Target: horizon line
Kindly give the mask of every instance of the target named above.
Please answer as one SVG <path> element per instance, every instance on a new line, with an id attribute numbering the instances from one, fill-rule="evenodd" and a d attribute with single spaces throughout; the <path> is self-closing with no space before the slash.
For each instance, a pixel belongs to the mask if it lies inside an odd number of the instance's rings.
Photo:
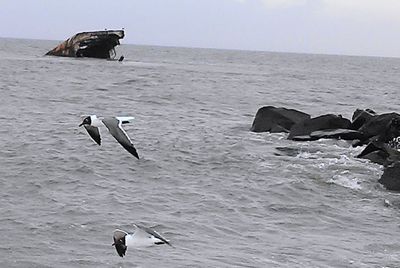
<path id="1" fill-rule="evenodd" d="M 210 47 L 191 46 L 179 45 L 154 44 L 138 43 L 130 43 L 129 41 L 120 44 L 120 46 L 124 45 L 145 46 L 173 48 L 194 49 L 199 49 L 222 50 L 232 51 L 253 52 L 275 53 L 280 54 L 301 54 L 305 55 L 326 56 L 361 57 L 377 58 L 400 59 L 400 56 L 394 56 L 374 55 L 352 54 L 325 53 L 319 52 L 311 52 L 289 51 L 275 51 L 259 49 L 254 49 L 232 48 Z M 30 38 L 24 37 L 6 37 L 0 36 L 0 39 L 5 39 L 26 40 L 47 41 L 58 42 L 62 42 L 68 39 L 69 37 L 63 40 L 51 39 Z"/>

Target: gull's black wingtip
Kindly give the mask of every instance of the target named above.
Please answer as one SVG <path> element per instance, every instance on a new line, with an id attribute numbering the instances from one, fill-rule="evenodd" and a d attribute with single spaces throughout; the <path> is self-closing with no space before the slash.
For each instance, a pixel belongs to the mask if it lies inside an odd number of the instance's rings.
<path id="1" fill-rule="evenodd" d="M 128 149 L 129 152 L 138 159 L 140 159 L 138 154 L 136 150 L 135 149 L 131 147 L 132 148 Z"/>
<path id="2" fill-rule="evenodd" d="M 135 148 L 131 145 L 125 145 L 121 143 L 122 146 L 130 153 L 138 159 L 140 159 L 138 154 Z"/>

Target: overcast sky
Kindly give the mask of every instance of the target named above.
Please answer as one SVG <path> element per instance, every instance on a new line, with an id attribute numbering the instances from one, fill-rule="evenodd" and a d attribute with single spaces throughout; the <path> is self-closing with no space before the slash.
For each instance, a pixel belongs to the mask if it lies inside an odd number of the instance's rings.
<path id="1" fill-rule="evenodd" d="M 294 52 L 335 54 L 388 56 L 400 57 L 400 0 L 108 0 L 70 0 L 66 1 L 52 0 L 0 0 L 0 37 L 10 37 L 63 40 L 80 31 L 126 28 L 126 36 L 121 43 L 178 46 Z"/>

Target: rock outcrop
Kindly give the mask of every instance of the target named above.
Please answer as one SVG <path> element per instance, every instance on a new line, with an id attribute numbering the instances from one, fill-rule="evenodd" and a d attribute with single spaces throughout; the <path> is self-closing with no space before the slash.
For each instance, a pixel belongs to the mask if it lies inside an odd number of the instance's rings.
<path id="1" fill-rule="evenodd" d="M 353 140 L 353 146 L 367 145 L 364 149 L 357 157 L 367 159 L 373 162 L 384 166 L 384 172 L 379 181 L 382 184 L 389 190 L 400 191 L 400 115 L 396 113 L 377 114 L 371 109 L 364 110 L 358 109 L 353 113 L 352 122 L 339 115 L 328 114 L 312 118 L 307 114 L 296 110 L 284 108 L 276 108 L 272 106 L 266 106 L 259 109 L 255 117 L 251 130 L 255 132 L 289 132 L 288 139 L 298 141 L 311 141 L 321 139 L 336 139 Z M 276 148 L 279 152 L 275 155 L 291 155 L 296 154 L 297 150 L 292 148 Z"/>
<path id="2" fill-rule="evenodd" d="M 373 156 L 371 160 L 371 154 L 376 154 L 377 152 L 380 157 L 384 157 L 383 163 L 386 163 L 386 158 L 390 155 L 388 151 L 396 147 L 398 143 L 396 138 L 400 136 L 400 120 L 396 116 L 388 118 L 386 115 L 384 118 L 386 123 L 390 118 L 390 120 L 386 125 L 382 124 L 383 119 L 382 121 L 377 121 L 381 124 L 372 125 L 373 130 L 375 135 L 367 139 L 368 143 L 364 150 L 356 157 L 361 158 L 365 158 L 382 165 L 382 160 L 376 161 L 376 155 Z M 363 132 L 364 138 L 369 136 Z M 361 141 L 360 143 L 365 143 L 365 141 Z"/>
<path id="3" fill-rule="evenodd" d="M 310 118 L 310 115 L 293 109 L 282 108 L 278 108 L 271 106 L 267 106 L 260 108 L 257 112 L 250 131 L 257 132 L 289 132 L 291 128 L 294 124 L 298 123 L 306 119 Z"/>
<path id="4" fill-rule="evenodd" d="M 376 115 L 376 114 L 373 110 L 369 109 L 364 110 L 358 109 L 353 113 L 351 127 L 351 129 L 356 130 L 360 129 L 361 127 Z"/>
<path id="5" fill-rule="evenodd" d="M 400 115 L 396 113 L 388 113 L 386 114 L 376 115 L 368 119 L 362 126 L 358 128 L 358 131 L 362 133 L 364 137 L 360 142 L 356 144 L 357 146 L 367 144 L 372 141 L 377 140 L 385 142 L 389 142 L 394 138 L 400 135 Z"/>

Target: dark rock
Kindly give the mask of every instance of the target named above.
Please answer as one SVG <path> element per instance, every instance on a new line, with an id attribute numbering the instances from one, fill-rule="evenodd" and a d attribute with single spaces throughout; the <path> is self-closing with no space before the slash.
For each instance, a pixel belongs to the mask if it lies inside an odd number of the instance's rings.
<path id="1" fill-rule="evenodd" d="M 383 174 L 379 180 L 379 184 L 380 183 L 386 187 L 386 189 L 394 191 L 400 191 L 400 162 L 395 162 L 395 163 L 391 165 L 386 167 Z"/>
<path id="2" fill-rule="evenodd" d="M 384 151 L 380 150 L 369 153 L 361 158 L 366 159 L 372 162 L 373 163 L 384 166 L 391 164 L 392 163 L 388 162 L 388 154 Z"/>
<path id="3" fill-rule="evenodd" d="M 311 133 L 310 136 L 315 137 L 319 139 L 323 138 L 330 139 L 334 139 L 351 140 L 355 140 L 360 138 L 364 135 L 358 131 L 349 129 L 338 129 L 334 130 L 328 130 L 316 131 Z"/>
<path id="4" fill-rule="evenodd" d="M 396 162 L 400 162 L 400 153 L 391 143 L 387 143 L 379 141 L 371 141 L 365 148 L 357 157 L 357 158 L 361 158 L 370 160 L 372 162 L 385 166 L 391 165 L 391 164 Z"/>
<path id="5" fill-rule="evenodd" d="M 400 135 L 400 117 L 393 117 L 386 127 L 385 131 L 381 134 L 378 137 L 378 141 L 380 141 L 386 143 L 392 142 L 397 139 Z"/>
<path id="6" fill-rule="evenodd" d="M 367 155 L 375 151 L 382 150 L 384 151 L 383 147 L 380 143 L 376 142 L 370 142 L 364 149 L 357 157 L 360 158 L 362 158 Z"/>
<path id="7" fill-rule="evenodd" d="M 250 131 L 257 132 L 289 132 L 290 129 L 294 124 L 306 119 L 310 118 L 310 115 L 293 109 L 282 108 L 278 108 L 271 106 L 267 106 L 260 108 L 257 112 Z"/>
<path id="8" fill-rule="evenodd" d="M 114 47 L 120 44 L 119 39 L 122 39 L 124 36 L 124 30 L 104 30 L 106 31 L 82 32 L 77 34 L 68 39 L 60 44 L 52 50 L 46 53 L 46 55 L 58 56 L 71 57 L 88 57 L 109 59 L 112 53 L 115 55 Z"/>
<path id="9" fill-rule="evenodd" d="M 320 139 L 334 139 L 353 140 L 361 138 L 363 134 L 355 130 L 345 129 L 335 129 L 333 130 L 325 130 L 315 131 L 311 133 L 309 134 L 311 135 L 294 136 L 291 140 L 300 141 L 312 141 Z"/>
<path id="10" fill-rule="evenodd" d="M 373 116 L 377 115 L 377 113 L 371 109 L 364 109 L 366 110 L 360 109 L 355 109 L 357 110 L 353 113 L 352 120 L 353 121 L 362 114 L 364 113 L 369 114 Z"/>
<path id="11" fill-rule="evenodd" d="M 370 142 L 366 147 L 357 157 L 358 158 L 367 159 L 374 163 L 385 166 L 388 165 L 388 159 L 390 155 L 389 154 L 386 150 L 383 144 L 376 143 L 374 142 Z"/>
<path id="12" fill-rule="evenodd" d="M 400 136 L 400 115 L 394 113 L 386 114 L 374 117 L 367 123 L 362 127 L 358 130 L 365 136 L 357 142 L 353 144 L 353 147 L 359 146 L 373 142 L 377 141 L 385 143 L 391 142 L 396 138 Z"/>
<path id="13" fill-rule="evenodd" d="M 309 119 L 304 120 L 292 126 L 289 134 L 288 139 L 295 139 L 299 136 L 305 136 L 309 135 L 313 132 L 323 130 L 347 129 L 349 129 L 351 124 L 350 120 L 343 118 L 343 117 L 331 114 L 326 114 L 328 115 L 323 115 L 315 118 Z"/>
<path id="14" fill-rule="evenodd" d="M 366 139 L 371 138 L 375 136 L 379 137 L 379 140 L 387 142 L 400 135 L 400 115 L 396 113 L 389 113 L 380 115 L 373 117 L 360 128 L 359 129 L 360 132 L 363 133 Z"/>
<path id="15" fill-rule="evenodd" d="M 367 122 L 375 116 L 376 114 L 373 110 L 369 109 L 364 110 L 358 109 L 353 113 L 351 126 L 350 128 L 354 130 L 358 130 L 360 128 Z"/>

